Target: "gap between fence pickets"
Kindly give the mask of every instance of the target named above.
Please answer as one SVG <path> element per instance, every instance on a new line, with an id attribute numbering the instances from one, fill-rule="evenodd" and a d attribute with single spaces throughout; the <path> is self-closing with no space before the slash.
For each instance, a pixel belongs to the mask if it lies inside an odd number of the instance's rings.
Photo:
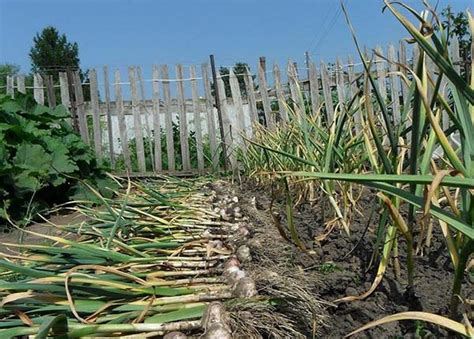
<path id="1" fill-rule="evenodd" d="M 197 76 L 196 66 L 190 66 L 190 75 L 184 75 L 183 65 L 176 65 L 176 79 L 170 79 L 167 65 L 153 66 L 151 79 L 143 80 L 140 67 L 129 67 L 128 82 L 122 82 L 120 72 L 116 69 L 113 84 L 109 82 L 108 68 L 104 66 L 105 109 L 99 98 L 99 84 L 96 68 L 89 71 L 90 104 L 86 105 L 79 71 L 72 72 L 72 88 L 68 83 L 68 75 L 64 72 L 59 72 L 59 85 L 54 86 L 39 74 L 33 74 L 33 86 L 25 86 L 25 75 L 7 76 L 5 89 L 8 95 L 15 98 L 15 93 L 25 93 L 32 88 L 34 99 L 41 104 L 45 104 L 45 89 L 48 95 L 48 103 L 55 101 L 53 88 L 59 87 L 61 103 L 71 109 L 70 94 L 71 90 L 76 100 L 75 104 L 80 134 L 85 143 L 90 144 L 89 135 L 93 137 L 94 150 L 99 160 L 104 157 L 103 137 L 105 132 L 101 123 L 101 115 L 107 116 L 108 153 L 112 166 L 116 162 L 115 155 L 112 117 L 116 115 L 124 164 L 127 172 L 132 173 L 137 165 L 139 173 L 144 173 L 150 170 L 160 172 L 165 171 L 176 172 L 176 146 L 180 151 L 183 171 L 191 171 L 188 121 L 187 113 L 194 114 L 189 123 L 193 125 L 196 146 L 197 168 L 201 172 L 205 169 L 204 136 L 200 123 L 205 119 L 213 169 L 219 169 L 219 151 L 215 112 L 208 63 L 201 64 L 201 77 Z M 338 57 L 333 71 L 329 70 L 326 63 L 321 61 L 318 68 L 313 61 L 307 60 L 308 79 L 300 80 L 295 65 L 290 61 L 287 66 L 288 87 L 282 83 L 280 68 L 275 63 L 270 71 L 266 71 L 266 59 L 262 56 L 258 62 L 255 83 L 249 67 L 240 75 L 231 70 L 227 76 L 217 76 L 217 85 L 222 94 L 219 99 L 222 110 L 225 143 L 229 149 L 228 156 L 233 169 L 237 168 L 236 150 L 245 144 L 241 136 L 253 137 L 252 125 L 264 120 L 270 129 L 279 121 L 289 121 L 287 98 L 291 100 L 301 112 L 306 99 L 310 99 L 310 112 L 317 114 L 318 124 L 323 119 L 332 124 L 336 108 L 333 100 L 336 96 L 338 103 L 347 103 L 358 92 L 356 66 L 351 57 L 344 66 Z M 398 51 L 390 44 L 385 53 L 378 45 L 374 58 L 376 83 L 382 97 L 390 107 L 394 123 L 401 123 L 401 105 L 408 105 L 408 86 L 397 73 L 407 75 L 406 69 L 396 64 L 408 64 L 406 42 L 400 41 Z M 131 102 L 131 113 L 133 117 L 133 135 L 136 145 L 136 164 L 132 164 L 125 116 L 129 112 L 122 95 L 122 85 L 130 84 Z M 459 44 L 457 39 L 452 39 L 450 54 L 456 70 L 460 72 Z M 166 169 L 162 152 L 161 138 L 151 138 L 151 130 L 160 131 L 164 127 L 166 138 Z M 179 128 L 179 146 L 174 144 L 173 131 L 173 115 L 176 109 L 180 122 Z M 143 83 L 151 81 L 152 90 L 151 111 L 148 107 Z M 428 57 L 426 61 L 430 78 L 435 81 L 439 71 Z M 192 112 L 187 111 L 189 102 L 185 97 L 185 83 L 190 83 Z M 354 114 L 355 130 L 360 131 L 362 127 L 362 118 L 358 110 Z M 176 83 L 176 105 L 172 102 L 170 82 Z M 410 60 L 416 63 L 420 54 L 416 44 L 412 50 L 413 56 Z M 440 90 L 444 94 L 448 89 L 448 81 L 443 77 Z M 442 125 L 444 129 L 449 128 L 449 117 L 443 114 Z M 226 97 L 224 79 L 230 86 L 230 98 Z M 87 117 L 90 113 L 92 117 L 92 132 L 90 135 Z M 110 85 L 114 86 L 115 97 L 113 103 L 110 98 Z M 149 152 L 145 152 L 144 130 L 147 136 Z M 199 97 L 199 83 L 201 79 L 204 98 Z M 344 110 L 345 105 L 338 105 L 338 111 Z M 431 94 L 434 88 L 431 84 L 428 89 Z M 266 74 L 273 74 L 271 82 Z M 407 143 L 411 138 L 411 134 L 407 133 Z M 241 84 L 246 89 L 244 94 L 241 90 Z M 141 120 L 145 115 L 145 127 Z M 150 126 L 149 117 L 153 120 Z M 137 80 L 140 87 L 138 93 Z"/>

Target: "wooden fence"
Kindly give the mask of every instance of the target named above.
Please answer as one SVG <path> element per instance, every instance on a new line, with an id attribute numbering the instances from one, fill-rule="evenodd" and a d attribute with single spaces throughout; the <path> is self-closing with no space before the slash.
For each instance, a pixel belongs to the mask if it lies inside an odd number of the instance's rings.
<path id="1" fill-rule="evenodd" d="M 79 72 L 59 72 L 59 84 L 53 85 L 52 77 L 44 77 L 34 74 L 33 86 L 25 86 L 25 76 L 7 77 L 6 93 L 14 97 L 15 91 L 24 93 L 32 88 L 35 101 L 45 105 L 45 93 L 49 106 L 60 102 L 73 112 L 73 118 L 84 141 L 94 147 L 97 158 L 109 162 L 116 171 L 141 174 L 170 172 L 175 173 L 203 172 L 221 169 L 223 158 L 223 143 L 227 148 L 226 156 L 233 170 L 238 167 L 236 152 L 239 148 L 245 150 L 244 136 L 252 138 L 254 123 L 265 123 L 268 128 L 289 120 L 285 104 L 289 100 L 300 107 L 307 107 L 313 114 L 319 111 L 324 113 L 323 117 L 328 127 L 334 118 L 337 103 L 345 103 L 356 94 L 358 77 L 362 74 L 362 63 L 355 63 L 350 56 L 343 62 L 340 58 L 331 64 L 310 62 L 304 69 L 289 61 L 283 70 L 275 63 L 269 71 L 266 66 L 265 58 L 260 58 L 255 75 L 248 68 L 244 74 L 235 74 L 231 68 L 228 75 L 218 75 L 216 87 L 212 90 L 213 83 L 209 65 L 205 63 L 199 66 L 192 65 L 188 67 L 179 64 L 174 67 L 174 77 L 170 77 L 170 68 L 166 65 L 152 66 L 150 79 L 144 79 L 141 67 L 128 67 L 127 80 L 122 80 L 123 74 L 117 69 L 110 75 L 108 66 L 104 66 L 102 70 L 90 69 L 88 75 L 89 83 L 82 83 Z M 400 108 L 408 97 L 407 85 L 396 72 L 407 73 L 397 63 L 410 65 L 412 60 L 418 60 L 418 48 L 408 49 L 402 40 L 397 47 L 390 45 L 385 51 L 378 47 L 373 57 L 375 77 L 383 98 L 390 103 L 394 122 L 400 122 Z M 455 63 L 459 61 L 459 48 L 457 39 L 453 39 L 451 46 Z M 429 58 L 427 69 L 435 80 L 437 71 Z M 86 102 L 83 95 L 86 88 L 89 92 L 90 100 Z M 226 82 L 230 88 L 230 96 L 226 96 Z M 444 117 L 443 124 L 446 128 L 449 120 Z M 55 93 L 55 87 L 59 88 L 59 99 Z M 355 122 L 360 121 L 360 116 L 355 115 Z M 102 80 L 99 87 L 99 73 Z"/>

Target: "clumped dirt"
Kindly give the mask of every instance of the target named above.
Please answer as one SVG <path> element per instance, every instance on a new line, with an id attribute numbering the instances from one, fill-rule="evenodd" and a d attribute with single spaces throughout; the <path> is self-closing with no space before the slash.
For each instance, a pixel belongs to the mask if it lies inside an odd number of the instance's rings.
<path id="1" fill-rule="evenodd" d="M 287 290 L 298 290 L 314 299 L 313 310 L 298 310 L 302 305 L 297 302 L 293 304 L 289 303 L 280 312 L 285 313 L 297 323 L 298 331 L 308 337 L 342 337 L 369 322 L 387 315 L 405 311 L 414 310 L 446 315 L 453 275 L 453 271 L 442 236 L 436 230 L 431 247 L 425 250 L 423 255 L 416 258 L 415 276 L 416 298 L 405 294 L 406 286 L 405 252 L 403 240 L 400 239 L 399 257 L 402 268 L 400 280 L 395 278 L 392 264 L 388 269 L 382 282 L 372 294 L 364 300 L 334 304 L 334 300 L 350 295 L 359 295 L 368 290 L 374 280 L 378 264 L 378 259 L 369 266 L 373 254 L 376 237 L 375 231 L 379 216 L 376 212 L 369 224 L 368 220 L 372 208 L 374 195 L 367 191 L 361 204 L 362 216 L 356 216 L 351 224 L 351 235 L 349 236 L 341 229 L 334 229 L 323 242 L 314 242 L 315 237 L 325 233 L 323 215 L 330 207 L 323 204 L 301 204 L 294 210 L 295 220 L 301 239 L 311 254 L 305 253 L 291 244 L 283 240 L 276 227 L 269 209 L 271 196 L 267 188 L 258 186 L 252 181 L 247 181 L 240 184 L 225 183 L 220 189 L 239 197 L 239 205 L 244 215 L 248 216 L 251 227 L 252 237 L 248 242 L 252 261 L 245 264 L 245 269 L 254 276 L 260 293 L 265 294 L 267 288 L 285 289 L 274 285 L 268 275 L 273 273 L 290 278 L 286 280 Z M 452 334 L 438 327 L 425 323 L 416 323 L 412 321 L 389 323 L 353 336 L 364 338 L 399 337 L 444 337 Z M 463 293 L 469 300 L 474 297 L 472 274 L 463 285 Z M 273 210 L 283 215 L 282 225 L 287 225 L 284 219 L 285 209 L 283 198 L 274 202 Z M 314 318 L 313 323 L 307 323 Z M 307 313 L 307 317 L 300 316 Z"/>

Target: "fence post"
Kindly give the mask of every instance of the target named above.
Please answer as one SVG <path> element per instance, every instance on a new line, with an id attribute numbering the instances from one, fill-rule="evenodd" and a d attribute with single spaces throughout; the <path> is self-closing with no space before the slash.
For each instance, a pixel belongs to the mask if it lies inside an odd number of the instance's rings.
<path id="1" fill-rule="evenodd" d="M 212 73 L 214 91 L 215 97 L 216 108 L 217 108 L 219 124 L 221 139 L 222 150 L 224 159 L 224 170 L 227 171 L 227 149 L 225 140 L 225 136 L 222 116 L 222 112 L 220 102 L 220 98 L 219 87 L 217 81 L 217 77 L 215 65 L 214 55 L 212 53 L 210 56 L 211 71 Z M 223 93 L 223 94 L 225 98 L 225 93 Z"/>

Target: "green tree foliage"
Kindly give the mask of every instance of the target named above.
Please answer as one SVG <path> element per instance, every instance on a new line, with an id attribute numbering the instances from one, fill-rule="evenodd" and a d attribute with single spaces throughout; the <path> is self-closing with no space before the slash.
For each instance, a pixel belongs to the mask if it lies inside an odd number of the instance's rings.
<path id="1" fill-rule="evenodd" d="M 472 37 L 470 32 L 467 14 L 464 12 L 453 13 L 451 6 L 447 6 L 441 13 L 442 17 L 441 19 L 443 28 L 447 30 L 450 37 L 457 37 L 459 41 L 460 52 L 460 56 L 462 63 L 463 74 L 467 74 L 469 72 L 465 72 L 466 67 L 469 67 L 471 58 L 471 49 Z"/>
<path id="2" fill-rule="evenodd" d="M 1 87 L 6 86 L 6 77 L 9 76 L 14 76 L 18 74 L 21 68 L 17 65 L 9 63 L 3 63 L 5 64 L 0 64 L 0 85 Z"/>
<path id="3" fill-rule="evenodd" d="M 51 75 L 56 84 L 59 80 L 59 72 L 64 71 L 68 68 L 72 70 L 79 70 L 81 81 L 88 82 L 88 77 L 87 72 L 83 73 L 80 67 L 79 48 L 77 42 L 69 42 L 65 34 L 60 34 L 56 27 L 48 26 L 43 29 L 41 33 L 37 33 L 33 40 L 33 46 L 30 51 L 29 55 L 31 60 L 31 68 L 33 73 L 39 73 L 44 76 Z M 89 86 L 83 86 L 85 101 L 90 100 Z M 59 90 L 56 90 L 56 97 L 59 97 Z"/>
<path id="4" fill-rule="evenodd" d="M 31 65 L 33 73 L 39 73 L 51 75 L 57 80 L 58 75 L 58 71 L 70 67 L 75 70 L 79 69 L 80 60 L 79 57 L 79 48 L 77 43 L 69 42 L 65 34 L 60 34 L 57 29 L 49 25 L 48 27 L 44 28 L 41 33 L 37 33 L 33 40 L 34 44 L 30 51 L 29 55 L 31 59 Z"/>

